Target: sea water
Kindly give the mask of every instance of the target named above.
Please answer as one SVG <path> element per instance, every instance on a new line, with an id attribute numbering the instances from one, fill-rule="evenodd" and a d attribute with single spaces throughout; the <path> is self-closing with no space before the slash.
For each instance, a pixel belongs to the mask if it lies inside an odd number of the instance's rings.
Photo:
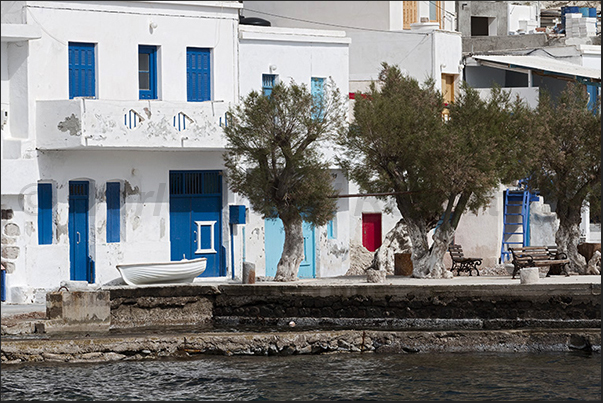
<path id="1" fill-rule="evenodd" d="M 546 353 L 429 353 L 384 355 L 369 353 L 275 356 L 201 356 L 184 360 L 125 361 L 81 364 L 69 363 L 46 363 L 2 365 L 1 378 L 1 400 L 128 401 L 183 400 L 206 401 L 266 400 L 285 401 L 390 400 L 401 401 L 446 400 L 601 400 L 601 353 Z"/>

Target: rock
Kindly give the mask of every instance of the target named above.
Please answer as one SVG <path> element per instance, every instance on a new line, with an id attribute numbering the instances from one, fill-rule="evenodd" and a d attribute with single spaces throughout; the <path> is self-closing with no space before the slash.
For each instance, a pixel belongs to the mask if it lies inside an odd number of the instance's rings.
<path id="1" fill-rule="evenodd" d="M 386 272 L 383 270 L 378 270 L 370 269 L 366 271 L 367 275 L 367 282 L 372 283 L 381 283 L 385 282 L 386 276 Z"/>

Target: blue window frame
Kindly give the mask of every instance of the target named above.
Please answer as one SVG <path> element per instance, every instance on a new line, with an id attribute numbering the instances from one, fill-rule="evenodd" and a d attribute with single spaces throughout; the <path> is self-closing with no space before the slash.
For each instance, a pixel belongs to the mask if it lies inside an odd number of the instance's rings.
<path id="1" fill-rule="evenodd" d="M 120 182 L 108 182 L 106 189 L 107 218 L 106 233 L 106 237 L 107 243 L 111 243 L 120 242 L 120 210 L 121 206 L 120 189 Z"/>
<path id="2" fill-rule="evenodd" d="M 324 93 L 324 84 L 325 80 L 324 78 L 312 77 L 311 80 L 311 94 L 314 100 L 315 108 L 319 108 L 313 113 L 313 118 L 318 118 L 316 117 L 322 118 L 324 114 L 322 108 Z"/>
<path id="3" fill-rule="evenodd" d="M 187 98 L 188 102 L 199 102 L 211 100 L 211 69 L 210 58 L 211 54 L 210 49 L 202 48 L 187 48 Z"/>
<path id="4" fill-rule="evenodd" d="M 277 75 L 271 74 L 263 74 L 262 77 L 262 87 L 263 95 L 267 97 L 268 97 L 272 94 L 272 89 L 276 83 Z"/>
<path id="5" fill-rule="evenodd" d="M 69 98 L 72 99 L 75 97 L 96 97 L 95 68 L 95 44 L 91 43 L 80 43 L 70 42 L 68 46 L 69 60 Z"/>
<path id="6" fill-rule="evenodd" d="M 139 45 L 139 51 L 138 55 L 139 63 L 139 99 L 157 99 L 157 47 L 155 46 Z"/>
<path id="7" fill-rule="evenodd" d="M 45 244 L 52 244 L 53 238 L 53 227 L 52 223 L 53 219 L 52 210 L 52 184 L 48 183 L 38 183 L 38 241 L 40 245 Z"/>

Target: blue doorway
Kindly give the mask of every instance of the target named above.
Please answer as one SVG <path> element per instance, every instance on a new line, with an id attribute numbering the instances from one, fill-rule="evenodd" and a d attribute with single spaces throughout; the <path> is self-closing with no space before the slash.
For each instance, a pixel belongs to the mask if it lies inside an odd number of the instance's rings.
<path id="1" fill-rule="evenodd" d="M 70 280 L 75 281 L 87 281 L 91 283 L 94 281 L 94 276 L 92 262 L 88 255 L 89 249 L 89 183 L 85 181 L 69 181 L 69 219 L 68 224 L 70 255 Z"/>
<path id="2" fill-rule="evenodd" d="M 169 175 L 170 187 L 170 238 L 171 260 L 175 261 L 205 257 L 207 261 L 206 268 L 200 277 L 226 276 L 225 251 L 222 244 L 222 177 L 220 171 L 170 171 Z"/>
<path id="3" fill-rule="evenodd" d="M 266 265 L 266 276 L 272 277 L 276 276 L 277 266 L 283 250 L 285 234 L 283 225 L 281 219 L 267 219 L 264 221 L 265 229 L 265 243 Z M 298 278 L 315 278 L 316 274 L 315 269 L 315 238 L 314 229 L 310 223 L 303 221 L 304 252 L 304 258 L 298 270 Z"/>

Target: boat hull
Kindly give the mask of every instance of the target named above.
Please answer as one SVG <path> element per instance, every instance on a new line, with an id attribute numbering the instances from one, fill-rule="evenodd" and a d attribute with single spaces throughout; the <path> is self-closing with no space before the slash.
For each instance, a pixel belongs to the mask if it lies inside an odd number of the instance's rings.
<path id="1" fill-rule="evenodd" d="M 121 275 L 123 280 L 129 285 L 133 286 L 159 284 L 181 284 L 190 283 L 198 276 L 203 273 L 206 267 L 207 258 L 199 258 L 197 259 L 158 263 L 141 263 L 119 264 L 116 266 Z"/>

